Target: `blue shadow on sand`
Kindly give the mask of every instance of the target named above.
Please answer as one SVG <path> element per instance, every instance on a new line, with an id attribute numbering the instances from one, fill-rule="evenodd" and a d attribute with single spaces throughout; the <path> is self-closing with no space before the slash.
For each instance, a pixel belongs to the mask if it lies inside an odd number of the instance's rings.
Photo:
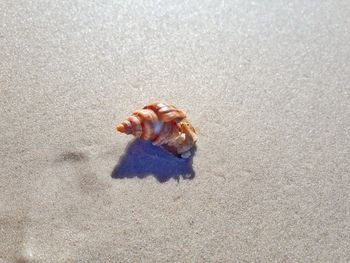
<path id="1" fill-rule="evenodd" d="M 172 178 L 179 181 L 181 177 L 184 179 L 193 179 L 195 175 L 192 166 L 192 158 L 195 153 L 195 148 L 193 151 L 192 157 L 187 159 L 183 159 L 172 155 L 159 147 L 153 146 L 151 142 L 138 139 L 136 139 L 128 145 L 124 155 L 120 159 L 113 171 L 111 176 L 116 179 L 131 178 L 135 177 L 142 178 L 151 175 L 155 177 L 160 182 L 165 182 Z"/>

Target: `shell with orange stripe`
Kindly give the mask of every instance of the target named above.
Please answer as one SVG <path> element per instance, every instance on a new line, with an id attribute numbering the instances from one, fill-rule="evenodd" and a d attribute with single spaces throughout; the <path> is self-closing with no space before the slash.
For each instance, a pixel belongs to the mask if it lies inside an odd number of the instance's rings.
<path id="1" fill-rule="evenodd" d="M 156 102 L 147 105 L 141 110 L 133 112 L 131 116 L 118 125 L 117 124 L 116 130 L 122 133 L 134 135 L 136 137 L 152 141 L 154 145 L 170 145 L 176 148 L 176 152 L 180 154 L 186 148 L 191 148 L 194 144 L 196 140 L 195 132 L 195 130 L 186 119 L 186 113 L 183 111 L 170 104 L 161 102 Z M 182 129 L 184 123 L 192 128 L 190 130 L 192 134 L 194 138 L 187 138 L 191 140 L 188 146 L 184 148 L 185 138 L 189 132 Z"/>

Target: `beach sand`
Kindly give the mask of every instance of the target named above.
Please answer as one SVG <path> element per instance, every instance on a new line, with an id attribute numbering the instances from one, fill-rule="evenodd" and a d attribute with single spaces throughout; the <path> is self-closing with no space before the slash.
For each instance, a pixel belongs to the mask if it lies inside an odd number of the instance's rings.
<path id="1" fill-rule="evenodd" d="M 0 262 L 350 262 L 350 227 L 349 199 L 350 178 L 350 1 L 101 1 L 11 1 L 1 0 L 0 5 L 0 224 Z M 132 136 L 115 133 L 115 126 L 136 110 L 155 100 L 168 101 L 186 111 L 189 118 L 200 133 L 194 159 L 183 160 L 170 156 L 146 142 L 133 140 Z"/>

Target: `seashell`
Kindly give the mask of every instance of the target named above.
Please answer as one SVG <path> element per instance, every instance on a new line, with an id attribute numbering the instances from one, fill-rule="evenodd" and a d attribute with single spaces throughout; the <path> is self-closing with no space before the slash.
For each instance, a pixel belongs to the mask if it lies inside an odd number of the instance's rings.
<path id="1" fill-rule="evenodd" d="M 197 135 L 195 129 L 186 118 L 186 113 L 170 104 L 160 102 L 156 102 L 147 105 L 141 110 L 133 112 L 131 116 L 118 125 L 117 125 L 116 130 L 121 133 L 130 134 L 142 139 L 151 141 L 154 145 L 163 147 L 170 152 L 177 155 L 181 155 L 182 158 L 187 158 L 191 156 L 191 151 L 197 140 Z"/>

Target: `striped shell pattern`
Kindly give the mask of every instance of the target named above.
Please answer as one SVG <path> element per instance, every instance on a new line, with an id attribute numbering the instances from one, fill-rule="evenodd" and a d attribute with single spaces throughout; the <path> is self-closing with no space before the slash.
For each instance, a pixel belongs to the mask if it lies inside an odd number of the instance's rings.
<path id="1" fill-rule="evenodd" d="M 190 150 L 194 146 L 197 139 L 196 131 L 186 118 L 186 113 L 167 103 L 156 102 L 147 105 L 141 110 L 133 112 L 133 114 L 116 127 L 117 131 L 127 134 L 131 134 L 136 137 L 152 141 L 153 145 L 161 146 L 174 154 L 178 154 L 185 158 L 189 157 L 191 155 Z"/>

